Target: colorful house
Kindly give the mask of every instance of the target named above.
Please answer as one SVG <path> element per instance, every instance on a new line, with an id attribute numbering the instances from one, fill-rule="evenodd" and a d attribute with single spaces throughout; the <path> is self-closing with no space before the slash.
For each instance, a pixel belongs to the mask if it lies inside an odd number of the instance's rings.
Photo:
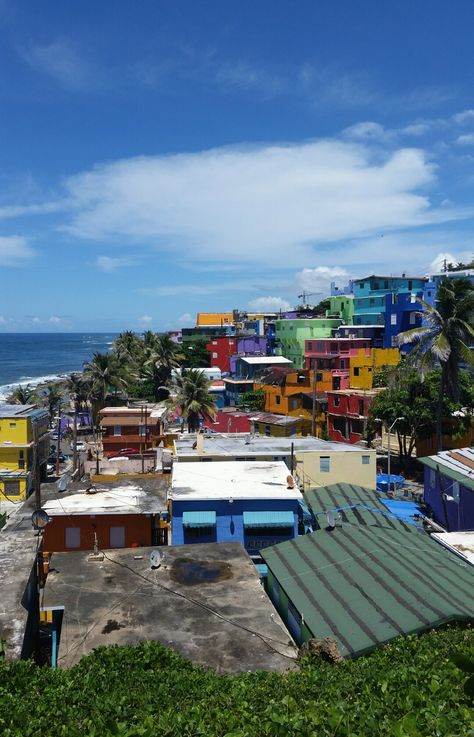
<path id="1" fill-rule="evenodd" d="M 312 434 L 312 421 L 307 417 L 302 416 L 282 415 L 274 413 L 256 412 L 251 415 L 252 432 L 269 437 L 285 437 L 308 436 Z"/>
<path id="2" fill-rule="evenodd" d="M 348 389 L 337 391 L 331 391 L 327 393 L 328 404 L 327 413 L 327 426 L 329 439 L 339 442 L 357 443 L 363 440 L 369 414 L 369 409 L 375 398 L 382 389 L 362 390 Z"/>
<path id="3" fill-rule="evenodd" d="M 204 313 L 197 313 L 196 327 L 200 328 L 207 327 L 222 327 L 234 325 L 234 316 L 233 312 L 226 312 Z"/>
<path id="4" fill-rule="evenodd" d="M 474 448 L 459 448 L 455 450 L 447 450 L 418 460 L 424 465 L 424 501 L 431 511 L 434 518 L 440 524 L 449 532 L 474 530 Z"/>
<path id="5" fill-rule="evenodd" d="M 210 366 L 219 368 L 221 372 L 228 373 L 231 371 L 230 360 L 233 355 L 237 352 L 237 340 L 235 336 L 213 336 L 206 346 L 206 348 L 210 355 Z"/>
<path id="6" fill-rule="evenodd" d="M 338 318 L 331 319 L 329 318 L 307 318 L 305 319 L 277 320 L 275 323 L 276 335 L 276 352 L 288 358 L 297 370 L 305 367 L 305 342 L 309 340 L 331 337 L 332 331 L 340 326 L 344 322 Z"/>
<path id="7" fill-rule="evenodd" d="M 329 297 L 330 306 L 326 313 L 326 318 L 339 318 L 349 325 L 352 325 L 354 313 L 354 299 L 352 295 L 339 295 Z"/>
<path id="8" fill-rule="evenodd" d="M 318 340 L 309 340 L 305 342 L 305 369 L 317 370 L 319 377 L 317 387 L 319 391 L 329 391 L 350 388 L 350 373 L 351 357 L 361 354 L 370 355 L 371 340 L 367 338 L 327 338 Z"/>
<path id="9" fill-rule="evenodd" d="M 253 391 L 254 383 L 253 379 L 240 379 L 225 377 L 224 380 L 225 391 L 224 393 L 225 405 L 229 407 L 235 407 L 240 405 L 243 394 Z"/>
<path id="10" fill-rule="evenodd" d="M 212 473 L 203 475 L 201 462 L 175 463 L 170 496 L 171 512 L 172 545 L 192 543 L 227 542 L 240 542 L 250 555 L 258 555 L 261 549 L 280 541 L 294 539 L 297 535 L 302 496 L 298 489 L 288 484 L 288 469 L 284 461 L 264 462 L 229 461 L 212 465 Z"/>
<path id="11" fill-rule="evenodd" d="M 358 349 L 350 358 L 350 375 L 349 384 L 351 389 L 372 389 L 373 385 L 373 379 L 377 369 L 388 366 L 397 366 L 400 360 L 400 353 L 398 348 L 370 348 L 368 349 Z"/>
<path id="12" fill-rule="evenodd" d="M 126 448 L 134 450 L 138 453 L 157 446 L 165 439 L 165 423 L 167 415 L 167 409 L 164 403 L 151 404 L 144 403 L 140 405 L 134 406 L 106 407 L 100 411 L 100 426 L 102 433 L 102 442 L 104 454 L 114 453 Z"/>
<path id="13" fill-rule="evenodd" d="M 17 500 L 25 498 L 32 491 L 35 471 L 44 480 L 46 476 L 46 465 L 50 450 L 49 417 L 47 409 L 39 409 L 32 405 L 14 405 L 2 404 L 0 408 L 0 498 Z"/>
<path id="14" fill-rule="evenodd" d="M 283 356 L 238 356 L 236 363 L 236 378 L 241 379 L 254 379 L 262 375 L 263 372 L 274 367 L 279 366 L 291 367 L 292 364 L 290 360 Z"/>

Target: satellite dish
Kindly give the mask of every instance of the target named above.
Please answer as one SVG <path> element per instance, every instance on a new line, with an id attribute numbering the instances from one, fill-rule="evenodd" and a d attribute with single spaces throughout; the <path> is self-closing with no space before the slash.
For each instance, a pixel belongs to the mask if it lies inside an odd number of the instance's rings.
<path id="1" fill-rule="evenodd" d="M 33 526 L 37 529 L 42 529 L 50 522 L 50 518 L 45 510 L 40 509 L 36 510 L 32 513 L 31 519 Z"/>
<path id="2" fill-rule="evenodd" d="M 295 487 L 295 481 L 292 475 L 290 473 L 287 477 L 287 488 L 292 489 L 296 488 Z"/>
<path id="3" fill-rule="evenodd" d="M 62 475 L 59 479 L 57 483 L 57 487 L 59 492 L 62 492 L 66 490 L 69 482 L 69 477 L 66 475 Z"/>
<path id="4" fill-rule="evenodd" d="M 162 560 L 162 555 L 159 550 L 156 549 L 151 551 L 149 558 L 150 562 L 150 567 L 153 569 L 159 568 L 161 564 Z"/>
<path id="5" fill-rule="evenodd" d="M 332 510 L 328 510 L 326 513 L 326 517 L 329 529 L 334 529 L 336 525 L 334 514 Z"/>

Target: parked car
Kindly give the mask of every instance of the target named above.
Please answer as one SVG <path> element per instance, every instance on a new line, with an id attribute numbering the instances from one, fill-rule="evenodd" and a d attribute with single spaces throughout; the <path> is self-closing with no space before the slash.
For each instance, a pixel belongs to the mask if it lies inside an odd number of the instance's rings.
<path id="1" fill-rule="evenodd" d="M 86 451 L 87 448 L 85 443 L 81 441 L 78 441 L 76 444 L 76 449 L 79 453 L 80 452 Z M 74 450 L 74 444 L 72 441 L 70 445 L 71 450 Z"/>
<path id="2" fill-rule="evenodd" d="M 124 456 L 135 455 L 137 455 L 141 452 L 137 449 L 131 448 L 124 448 L 117 451 L 112 451 L 107 453 L 106 456 L 108 458 L 112 458 Z"/>

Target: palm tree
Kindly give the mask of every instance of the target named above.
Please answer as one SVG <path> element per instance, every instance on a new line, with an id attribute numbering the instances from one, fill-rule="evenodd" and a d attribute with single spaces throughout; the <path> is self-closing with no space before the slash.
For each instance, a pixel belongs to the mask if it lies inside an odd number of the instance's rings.
<path id="1" fill-rule="evenodd" d="M 42 392 L 40 398 L 41 403 L 47 407 L 49 415 L 50 423 L 51 425 L 56 413 L 58 412 L 60 404 L 63 398 L 63 389 L 60 383 L 54 383 L 47 386 Z"/>
<path id="2" fill-rule="evenodd" d="M 19 385 L 8 398 L 13 404 L 28 405 L 32 399 L 34 403 L 37 399 L 35 393 L 35 389 L 29 385 L 23 386 Z"/>
<path id="3" fill-rule="evenodd" d="M 171 382 L 172 372 L 173 369 L 179 367 L 181 358 L 178 345 L 172 341 L 168 333 L 160 336 L 155 336 L 155 341 L 149 341 L 146 347 L 147 358 L 145 362 L 145 371 L 153 382 L 155 394 L 155 399 L 158 401 L 168 396 L 169 392 L 167 388 Z"/>
<path id="4" fill-rule="evenodd" d="M 73 473 L 77 470 L 78 464 L 77 441 L 77 417 L 80 407 L 84 400 L 85 387 L 83 378 L 81 374 L 74 373 L 69 375 L 68 379 L 66 381 L 66 386 L 69 396 L 72 401 L 74 410 L 73 423 Z"/>
<path id="5" fill-rule="evenodd" d="M 474 288 L 468 279 L 460 278 L 458 279 L 443 279 L 438 286 L 436 301 L 436 308 L 419 299 L 423 307 L 422 315 L 427 325 L 401 333 L 398 337 L 398 345 L 415 344 L 409 358 L 415 361 L 424 377 L 427 370 L 439 363 L 441 367 L 441 380 L 436 419 L 438 453 L 442 448 L 443 397 L 445 396 L 457 403 L 460 398 L 459 369 L 462 362 L 474 368 L 474 355 L 471 347 L 474 337 Z"/>
<path id="6" fill-rule="evenodd" d="M 181 375 L 176 376 L 173 388 L 173 395 L 167 402 L 168 406 L 173 409 L 180 407 L 183 425 L 186 420 L 188 427 L 188 432 L 196 432 L 199 428 L 199 417 L 213 419 L 216 412 L 215 400 L 209 393 L 210 382 L 206 378 L 203 372 L 195 369 L 183 369 Z"/>
<path id="7" fill-rule="evenodd" d="M 84 376 L 88 385 L 88 392 L 91 403 L 95 423 L 98 411 L 105 406 L 107 396 L 111 387 L 116 391 L 126 387 L 127 381 L 124 370 L 120 366 L 114 354 L 108 354 L 94 353 L 93 358 L 84 364 Z"/>
<path id="8" fill-rule="evenodd" d="M 116 339 L 113 346 L 113 351 L 115 355 L 120 362 L 134 367 L 139 363 L 140 359 L 143 355 L 143 344 L 139 336 L 132 331 L 123 331 Z"/>

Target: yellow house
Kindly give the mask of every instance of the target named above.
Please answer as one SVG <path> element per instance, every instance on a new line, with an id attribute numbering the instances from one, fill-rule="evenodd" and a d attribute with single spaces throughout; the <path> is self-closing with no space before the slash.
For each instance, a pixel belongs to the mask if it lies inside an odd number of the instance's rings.
<path id="1" fill-rule="evenodd" d="M 385 366 L 397 366 L 400 360 L 400 354 L 398 348 L 371 348 L 369 352 L 364 349 L 360 349 L 356 355 L 350 357 L 350 389 L 373 389 L 373 376 L 376 370 Z"/>
<path id="2" fill-rule="evenodd" d="M 201 312 L 197 314 L 196 327 L 224 327 L 234 325 L 234 317 L 233 312 L 227 312 L 205 313 Z"/>
<path id="3" fill-rule="evenodd" d="M 44 409 L 39 409 L 32 405 L 11 405 L 5 404 L 0 406 L 0 499 L 24 499 L 32 490 L 34 470 L 37 464 L 39 472 L 44 475 L 46 462 L 49 454 L 50 440 L 48 425 L 49 421 L 48 412 Z"/>

